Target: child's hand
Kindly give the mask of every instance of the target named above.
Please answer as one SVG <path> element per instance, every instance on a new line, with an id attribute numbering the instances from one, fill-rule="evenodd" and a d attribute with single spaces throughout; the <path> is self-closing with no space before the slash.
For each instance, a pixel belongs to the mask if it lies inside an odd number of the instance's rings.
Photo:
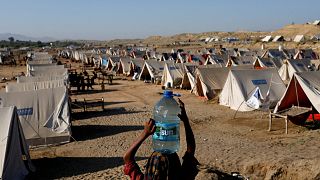
<path id="1" fill-rule="evenodd" d="M 156 130 L 155 121 L 153 119 L 149 119 L 151 120 L 145 122 L 144 126 L 144 130 L 143 133 L 147 136 L 152 135 L 155 131 Z"/>
<path id="2" fill-rule="evenodd" d="M 179 117 L 181 121 L 186 122 L 184 121 L 188 121 L 188 119 L 184 104 L 181 100 L 182 99 L 178 98 L 178 101 L 181 111 L 180 115 L 179 113 L 178 116 Z"/>

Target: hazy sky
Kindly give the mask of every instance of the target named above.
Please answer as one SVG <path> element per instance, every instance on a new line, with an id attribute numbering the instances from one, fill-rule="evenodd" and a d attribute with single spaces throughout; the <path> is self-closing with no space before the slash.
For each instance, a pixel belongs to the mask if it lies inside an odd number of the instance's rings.
<path id="1" fill-rule="evenodd" d="M 0 21 L 0 33 L 16 33 L 36 37 L 47 36 L 59 39 L 84 39 L 107 40 L 117 38 L 144 38 L 151 35 L 171 35 L 186 32 L 232 31 L 247 30 L 257 31 L 274 30 L 292 22 L 297 23 L 303 23 L 320 19 L 320 0 L 219 0 L 119 0 L 9 0 L 1 0 Z"/>

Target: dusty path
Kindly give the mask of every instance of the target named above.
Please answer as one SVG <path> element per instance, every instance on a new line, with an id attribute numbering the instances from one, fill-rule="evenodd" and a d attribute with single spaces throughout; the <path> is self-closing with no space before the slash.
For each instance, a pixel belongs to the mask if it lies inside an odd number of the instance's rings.
<path id="1" fill-rule="evenodd" d="M 185 90 L 176 90 L 183 95 L 181 99 L 185 102 L 195 135 L 197 146 L 196 156 L 202 165 L 197 179 L 219 178 L 224 176 L 217 169 L 228 173 L 236 171 L 251 179 L 313 179 L 320 178 L 320 153 L 319 130 L 309 130 L 289 124 L 289 135 L 284 135 L 284 120 L 275 121 L 274 131 L 267 132 L 268 121 L 266 113 L 258 112 L 240 113 L 233 119 L 235 111 L 212 102 L 206 102 Z M 151 116 L 153 105 L 162 97 L 157 93 L 161 92 L 160 86 L 153 85 L 140 82 L 117 80 L 114 85 L 107 86 L 107 91 L 73 96 L 72 99 L 95 98 L 104 97 L 106 102 L 105 111 L 98 110 L 85 113 L 74 113 L 72 126 L 73 136 L 76 140 L 70 143 L 53 147 L 41 148 L 31 150 L 32 159 L 38 170 L 31 178 L 36 179 L 126 179 L 122 172 L 122 156 L 125 151 L 143 129 L 142 123 Z M 139 162 L 141 166 L 146 162 L 146 158 L 151 154 L 151 142 L 149 138 L 138 151 Z M 181 150 L 178 155 L 182 154 L 186 147 L 183 129 L 181 137 Z"/>

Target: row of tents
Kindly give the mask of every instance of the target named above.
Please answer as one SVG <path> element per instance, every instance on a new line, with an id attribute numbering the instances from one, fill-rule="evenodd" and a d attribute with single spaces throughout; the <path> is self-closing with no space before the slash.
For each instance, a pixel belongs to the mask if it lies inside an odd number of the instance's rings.
<path id="1" fill-rule="evenodd" d="M 135 79 L 154 82 L 162 85 L 166 87 L 179 87 L 185 89 L 189 89 L 198 96 L 202 96 L 207 99 L 211 99 L 219 96 L 219 101 L 221 105 L 225 105 L 238 110 L 245 111 L 257 106 L 257 102 L 251 96 L 255 95 L 260 98 L 258 103 L 260 107 L 262 103 L 270 107 L 274 107 L 285 91 L 286 86 L 296 73 L 314 71 L 319 70 L 319 62 L 317 54 L 310 49 L 297 50 L 291 49 L 271 49 L 263 51 L 248 51 L 234 48 L 235 49 L 226 49 L 219 53 L 212 51 L 208 54 L 195 56 L 200 61 L 189 61 L 191 56 L 181 51 L 171 52 L 171 57 L 176 57 L 171 60 L 157 59 L 144 60 L 140 58 L 133 59 L 124 57 L 114 56 L 108 57 L 107 62 L 102 67 L 117 74 L 122 74 L 127 76 L 131 76 Z M 237 89 L 242 86 L 247 87 L 245 91 L 247 94 L 234 100 L 230 98 L 230 94 L 240 94 L 242 92 L 230 91 L 230 88 Z M 234 81 L 236 78 L 241 84 L 236 86 Z M 251 99 L 251 103 L 243 101 Z M 251 104 L 250 108 L 247 103 Z M 238 95 L 231 95 L 236 97 Z"/>
<path id="2" fill-rule="evenodd" d="M 205 48 L 194 53 L 190 52 L 185 52 L 182 48 L 175 51 L 173 49 L 169 52 L 165 52 L 161 53 L 155 51 L 151 49 L 147 49 L 144 51 L 133 50 L 117 49 L 119 51 L 126 51 L 121 55 L 116 53 L 112 54 L 108 53 L 96 53 L 99 51 L 89 50 L 63 50 L 58 52 L 58 56 L 72 59 L 76 61 L 80 61 L 84 63 L 87 63 L 93 59 L 98 62 L 102 59 L 108 61 L 109 58 L 123 58 L 127 57 L 135 59 L 139 59 L 141 58 L 147 60 L 154 59 L 160 61 L 165 61 L 172 60 L 180 62 L 202 62 L 203 64 L 207 61 L 209 56 L 214 55 L 220 56 L 226 61 L 230 56 L 231 58 L 238 57 L 249 57 L 247 56 L 256 57 L 266 58 L 293 59 L 303 59 L 308 58 L 315 59 L 319 59 L 316 53 L 311 49 L 284 49 L 282 45 L 277 49 L 260 49 L 234 48 L 215 48 L 207 49 Z"/>
<path id="3" fill-rule="evenodd" d="M 116 59 L 110 58 L 106 66 L 107 70 L 115 71 L 116 74 L 123 74 L 127 76 L 133 76 L 135 72 L 138 74 L 136 79 L 145 80 L 157 79 L 161 78 L 165 80 L 168 79 L 173 79 L 170 81 L 172 86 L 175 77 L 185 79 L 188 73 L 195 76 L 195 72 L 189 72 L 194 70 L 195 68 L 207 66 L 208 67 L 222 67 L 237 67 L 241 68 L 246 67 L 257 69 L 273 68 L 277 69 L 280 76 L 283 81 L 289 81 L 292 76 L 294 72 L 311 71 L 319 70 L 320 60 L 300 59 L 290 59 L 282 60 L 275 58 L 255 58 L 249 57 L 247 58 L 243 57 L 235 59 L 230 59 L 226 61 L 222 59 L 218 56 L 212 55 L 206 62 L 204 66 L 197 63 L 176 63 L 172 61 L 142 60 L 143 59 L 118 58 Z M 200 74 L 209 74 L 209 72 L 204 73 L 197 73 Z M 165 81 L 161 84 L 166 84 L 166 81 Z M 174 75 L 169 76 L 170 73 Z M 163 74 L 165 76 L 162 78 Z"/>
<path id="4" fill-rule="evenodd" d="M 318 55 L 314 51 L 310 49 L 294 50 L 296 49 L 284 49 L 280 48 L 280 49 L 257 50 L 247 51 L 249 50 L 231 49 L 226 49 L 221 51 L 213 50 L 208 51 L 201 55 L 192 54 L 181 52 L 166 54 L 164 53 L 161 57 L 157 58 L 146 59 L 142 57 L 137 58 L 114 56 L 105 57 L 98 60 L 98 67 L 110 69 L 115 66 L 120 62 L 120 59 L 124 60 L 127 59 L 140 59 L 162 61 L 166 61 L 180 63 L 195 63 L 201 65 L 213 64 L 217 64 L 222 67 L 229 66 L 248 65 L 253 64 L 258 61 L 262 61 L 271 58 L 275 65 L 279 68 L 282 64 L 281 62 L 286 59 L 319 59 Z"/>
<path id="5" fill-rule="evenodd" d="M 279 42 L 288 41 L 292 41 L 297 43 L 304 42 L 310 39 L 310 40 L 315 41 L 319 41 L 319 34 L 317 35 L 315 35 L 308 38 L 305 37 L 307 36 L 301 35 L 297 35 L 293 38 L 292 39 L 290 38 L 285 38 L 284 36 L 280 35 L 278 35 L 273 37 L 270 35 L 268 35 L 261 39 L 262 42 Z"/>
<path id="6" fill-rule="evenodd" d="M 283 60 L 271 58 L 257 58 L 254 60 L 246 60 L 251 63 L 234 64 L 230 64 L 226 67 L 218 63 L 220 61 L 213 61 L 215 64 L 200 65 L 195 63 L 176 63 L 172 61 L 159 61 L 153 60 L 131 59 L 120 58 L 119 62 L 112 62 L 118 67 L 108 70 L 115 70 L 117 74 L 122 74 L 128 76 L 134 76 L 135 79 L 151 81 L 162 85 L 166 87 L 177 87 L 185 89 L 189 89 L 198 96 L 202 96 L 209 100 L 219 96 L 219 104 L 228 106 L 232 109 L 243 111 L 247 111 L 260 108 L 264 106 L 267 108 L 274 108 L 283 95 L 286 91 L 286 85 L 298 74 L 308 73 L 313 74 L 319 73 L 318 69 L 319 65 L 319 60 L 301 59 L 289 59 Z M 255 94 L 259 102 L 253 99 Z"/>
<path id="7" fill-rule="evenodd" d="M 36 60 L 30 60 L 27 65 L 27 75 L 18 77 L 16 83 L 8 83 L 4 92 L 0 92 L 0 115 L 1 113 L 0 130 L 1 139 L 0 156 L 1 161 L 0 168 L 0 179 L 23 179 L 27 175 L 29 171 L 33 171 L 34 169 L 31 163 L 28 151 L 29 146 L 40 146 L 54 144 L 65 143 L 70 141 L 71 132 L 70 127 L 70 113 L 68 91 L 67 92 L 68 82 L 68 71 L 62 66 L 50 63 L 48 59 L 45 58 Z"/>
<path id="8" fill-rule="evenodd" d="M 268 99 L 269 106 L 274 106 L 284 92 L 288 83 L 295 73 L 304 72 L 315 71 L 319 70 L 319 64 L 318 56 L 312 49 L 305 49 L 299 50 L 278 48 L 280 49 L 256 50 L 249 50 L 233 48 L 228 49 L 210 49 L 207 53 L 203 51 L 203 55 L 191 55 L 180 50 L 176 52 L 173 51 L 167 55 L 171 58 L 163 58 L 144 60 L 141 58 L 136 58 L 113 56 L 107 57 L 106 63 L 100 63 L 101 67 L 115 73 L 133 77 L 133 79 L 139 80 L 150 81 L 167 87 L 179 87 L 185 89 L 189 89 L 198 96 L 202 96 L 209 100 L 216 97 L 220 94 L 219 101 L 222 105 L 232 106 L 235 109 L 244 110 L 247 108 L 241 108 L 239 103 L 231 103 L 232 99 L 225 97 L 226 94 L 230 94 L 229 90 L 232 85 L 226 86 L 233 79 L 232 75 L 238 78 L 242 76 L 248 78 L 253 77 L 244 86 L 249 87 L 246 91 L 250 92 L 241 99 L 250 99 L 249 94 L 259 94 L 259 98 Z M 258 83 L 260 89 L 250 89 L 250 81 L 256 88 Z M 245 106 L 244 100 L 240 100 L 241 106 Z M 253 79 L 260 76 L 260 79 Z M 276 87 L 278 90 L 271 90 Z M 270 101 L 270 97 L 274 98 Z M 252 74 L 251 76 L 246 74 Z"/>

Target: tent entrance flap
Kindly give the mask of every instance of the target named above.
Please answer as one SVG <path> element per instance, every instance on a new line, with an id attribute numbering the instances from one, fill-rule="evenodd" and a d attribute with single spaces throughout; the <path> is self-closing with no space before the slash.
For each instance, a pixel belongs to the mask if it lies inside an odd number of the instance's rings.
<path id="1" fill-rule="evenodd" d="M 281 111 L 288 108 L 289 107 L 293 106 L 306 107 L 311 107 L 312 105 L 306 94 L 299 83 L 298 84 L 295 77 L 293 77 L 294 79 L 293 78 L 294 83 L 289 83 L 289 86 L 287 87 L 287 91 L 285 95 L 282 99 L 280 104 L 277 108 L 277 111 Z"/>

